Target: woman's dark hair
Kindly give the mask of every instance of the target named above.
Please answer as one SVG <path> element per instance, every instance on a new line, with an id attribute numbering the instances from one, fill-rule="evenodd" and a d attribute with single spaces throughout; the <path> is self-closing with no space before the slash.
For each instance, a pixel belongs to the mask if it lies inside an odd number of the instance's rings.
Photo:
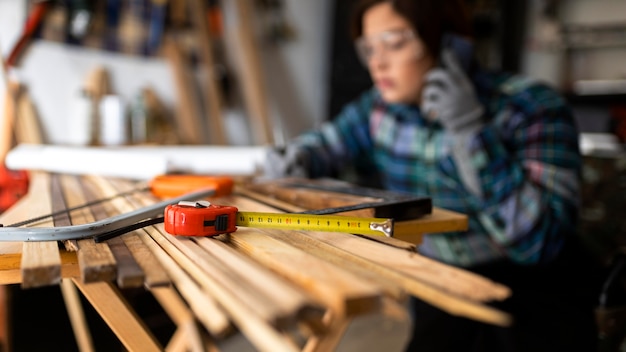
<path id="1" fill-rule="evenodd" d="M 472 28 L 468 10 L 463 0 L 361 0 L 356 3 L 351 15 L 350 24 L 350 33 L 353 40 L 362 35 L 362 20 L 366 11 L 375 5 L 386 2 L 390 4 L 397 13 L 405 18 L 411 24 L 430 52 L 434 57 L 438 58 L 441 48 L 442 38 L 445 33 L 453 33 L 465 37 L 472 37 Z"/>

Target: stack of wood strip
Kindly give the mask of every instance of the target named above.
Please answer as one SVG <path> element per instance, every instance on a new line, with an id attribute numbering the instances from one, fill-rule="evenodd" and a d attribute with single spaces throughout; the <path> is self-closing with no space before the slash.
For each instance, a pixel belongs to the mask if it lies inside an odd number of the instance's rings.
<path id="1" fill-rule="evenodd" d="M 19 280 L 25 288 L 59 283 L 64 278 L 70 277 L 96 308 L 103 302 L 116 302 L 117 289 L 143 286 L 154 295 L 179 328 L 168 346 L 205 346 L 208 340 L 217 341 L 236 332 L 242 333 L 259 351 L 331 350 L 352 318 L 375 313 L 401 311 L 409 295 L 416 296 L 449 313 L 501 326 L 512 323 L 509 316 L 487 305 L 487 302 L 503 300 L 511 294 L 508 288 L 471 273 L 436 262 L 407 249 L 348 234 L 242 228 L 231 234 L 210 238 L 172 237 L 160 224 L 131 232 L 103 243 L 87 239 L 65 243 L 65 249 L 52 242 L 26 242 L 22 244 L 19 275 L 5 267 L 0 272 L 3 282 Z M 31 192 L 0 219 L 5 224 L 68 208 L 135 189 L 146 188 L 141 182 L 100 177 L 33 173 Z M 31 226 L 62 226 L 86 223 L 137 209 L 161 201 L 144 191 L 131 194 L 43 220 Z M 119 314 L 125 309 L 107 303 L 100 313 L 129 350 L 161 348 L 149 334 L 142 340 L 127 316 Z M 234 195 L 212 199 L 213 203 L 235 205 L 241 210 L 277 212 L 276 208 L 263 204 L 249 196 L 251 191 L 237 185 Z M 13 243 L 2 243 L 4 257 Z"/>

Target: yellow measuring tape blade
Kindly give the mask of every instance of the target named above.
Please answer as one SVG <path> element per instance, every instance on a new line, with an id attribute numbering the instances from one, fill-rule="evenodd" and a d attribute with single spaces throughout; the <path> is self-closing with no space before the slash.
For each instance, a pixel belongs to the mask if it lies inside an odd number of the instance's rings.
<path id="1" fill-rule="evenodd" d="M 338 232 L 376 236 L 392 237 L 393 233 L 393 220 L 382 218 L 368 218 L 331 215 L 295 214 L 285 213 L 242 212 L 241 212 L 238 211 L 236 225 L 245 227 L 266 228 L 298 230 L 329 232 Z"/>

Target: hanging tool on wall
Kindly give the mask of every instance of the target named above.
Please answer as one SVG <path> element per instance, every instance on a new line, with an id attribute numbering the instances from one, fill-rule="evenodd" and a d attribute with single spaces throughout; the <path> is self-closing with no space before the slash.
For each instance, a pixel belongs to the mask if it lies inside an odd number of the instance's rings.
<path id="1" fill-rule="evenodd" d="M 7 59 L 7 65 L 12 66 L 16 66 L 18 61 L 34 35 L 39 28 L 50 6 L 50 1 L 44 1 L 38 1 L 34 2 L 28 16 L 23 30 L 21 35 L 11 51 Z"/>

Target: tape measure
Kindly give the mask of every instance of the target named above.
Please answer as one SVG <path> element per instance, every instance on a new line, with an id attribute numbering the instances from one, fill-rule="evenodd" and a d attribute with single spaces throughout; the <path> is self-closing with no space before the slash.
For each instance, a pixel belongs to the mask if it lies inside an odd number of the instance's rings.
<path id="1" fill-rule="evenodd" d="M 193 236 L 213 236 L 225 233 L 235 232 L 238 226 L 246 227 L 331 232 L 338 232 L 376 236 L 393 237 L 393 220 L 384 218 L 369 218 L 328 215 L 277 213 L 253 212 L 239 212 L 237 207 L 231 206 L 214 205 L 207 201 L 188 202 L 184 201 L 174 205 L 168 205 L 164 211 L 164 220 L 165 230 L 172 235 Z"/>

